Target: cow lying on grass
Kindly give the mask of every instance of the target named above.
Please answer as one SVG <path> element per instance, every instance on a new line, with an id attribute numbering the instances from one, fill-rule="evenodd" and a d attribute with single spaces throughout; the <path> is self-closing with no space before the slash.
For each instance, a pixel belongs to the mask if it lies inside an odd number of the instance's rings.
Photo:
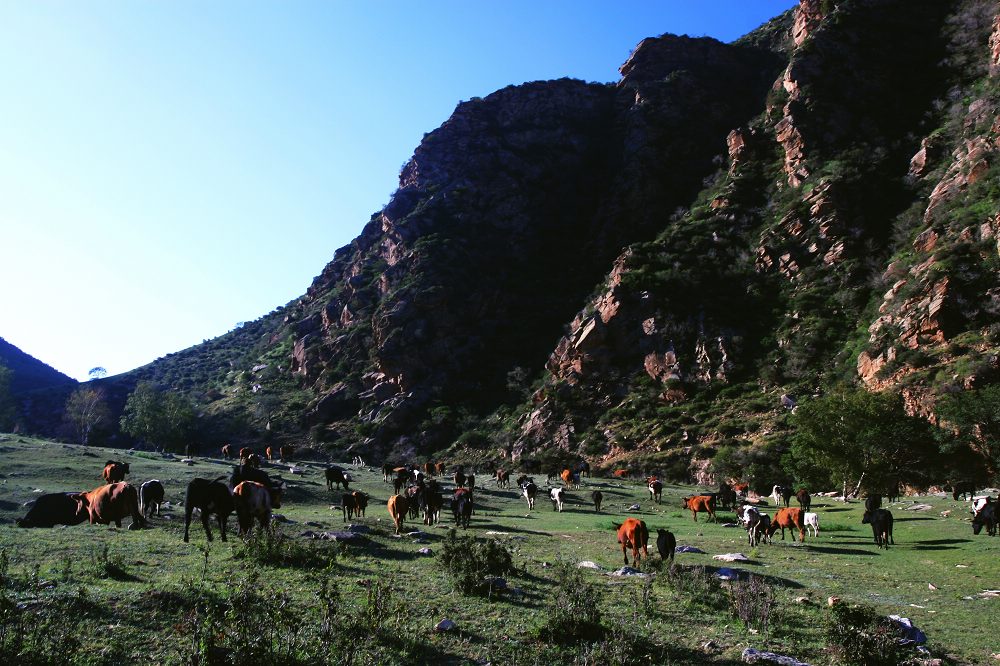
<path id="1" fill-rule="evenodd" d="M 16 524 L 23 528 L 49 528 L 59 525 L 77 525 L 87 520 L 89 516 L 78 500 L 73 497 L 78 493 L 53 493 L 40 495 L 34 502 L 25 517 L 17 520 Z"/>

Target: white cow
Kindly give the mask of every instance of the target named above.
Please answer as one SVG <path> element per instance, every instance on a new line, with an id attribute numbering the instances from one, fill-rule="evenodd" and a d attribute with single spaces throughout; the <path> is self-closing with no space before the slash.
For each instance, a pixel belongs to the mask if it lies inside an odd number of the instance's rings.
<path id="1" fill-rule="evenodd" d="M 553 509 L 559 512 L 563 512 L 565 494 L 563 488 L 552 488 L 550 491 L 550 498 L 553 504 Z"/>
<path id="2" fill-rule="evenodd" d="M 775 502 L 775 505 L 778 506 L 782 498 L 781 493 L 781 486 L 775 485 L 770 496 Z"/>
<path id="3" fill-rule="evenodd" d="M 818 536 L 819 526 L 819 521 L 818 514 L 813 512 L 806 512 L 804 515 L 804 523 L 808 532 L 811 527 L 813 537 Z"/>

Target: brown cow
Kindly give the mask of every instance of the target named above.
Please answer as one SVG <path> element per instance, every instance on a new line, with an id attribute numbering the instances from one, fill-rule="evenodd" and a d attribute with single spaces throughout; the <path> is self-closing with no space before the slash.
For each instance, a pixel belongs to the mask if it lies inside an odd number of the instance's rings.
<path id="1" fill-rule="evenodd" d="M 787 507 L 779 509 L 768 531 L 768 536 L 771 537 L 780 528 L 782 531 L 782 541 L 785 537 L 784 533 L 785 529 L 798 529 L 800 542 L 804 542 L 805 531 L 804 518 L 805 513 L 801 508 L 791 507 Z"/>
<path id="2" fill-rule="evenodd" d="M 697 516 L 698 512 L 703 511 L 707 512 L 713 521 L 717 522 L 717 518 L 715 514 L 715 497 L 711 495 L 702 495 L 698 496 L 691 496 L 682 498 L 682 507 L 691 510 L 693 515 L 693 520 L 697 523 Z"/>
<path id="3" fill-rule="evenodd" d="M 502 469 L 497 469 L 494 476 L 498 488 L 509 488 L 509 479 L 510 471 Z"/>
<path id="4" fill-rule="evenodd" d="M 446 467 L 443 462 L 439 462 L 434 465 L 435 475 L 440 476 L 444 474 Z"/>
<path id="5" fill-rule="evenodd" d="M 121 527 L 121 520 L 126 517 L 131 517 L 132 521 L 128 529 L 137 529 L 145 526 L 145 521 L 139 510 L 138 490 L 133 486 L 122 482 L 114 482 L 87 492 L 73 493 L 70 497 L 80 503 L 80 510 L 88 512 L 90 524 L 102 524 L 106 525 L 114 522 L 117 527 Z"/>
<path id="6" fill-rule="evenodd" d="M 106 463 L 102 473 L 102 477 L 108 485 L 109 484 L 123 481 L 125 476 L 129 473 L 129 463 L 108 460 Z"/>
<path id="7" fill-rule="evenodd" d="M 271 462 L 273 461 L 273 450 L 271 446 L 267 446 L 265 449 L 265 456 L 268 461 Z"/>
<path id="8" fill-rule="evenodd" d="M 651 500 L 660 505 L 662 498 L 662 489 L 663 483 L 654 477 L 651 481 L 648 482 L 648 490 L 651 496 Z"/>
<path id="9" fill-rule="evenodd" d="M 409 508 L 409 504 L 407 498 L 403 495 L 394 495 L 389 498 L 387 505 L 389 514 L 395 526 L 395 533 L 399 534 Z"/>
<path id="10" fill-rule="evenodd" d="M 426 476 L 434 476 L 435 465 L 431 462 L 426 462 L 423 466 L 423 471 Z"/>
<path id="11" fill-rule="evenodd" d="M 364 516 L 368 500 L 366 495 L 358 491 L 354 491 L 349 493 L 345 493 L 342 497 L 342 507 L 345 522 L 354 517 L 355 514 L 361 517 Z"/>
<path id="12" fill-rule="evenodd" d="M 264 530 L 270 526 L 272 508 L 280 508 L 283 489 L 283 485 L 279 484 L 269 487 L 255 481 L 242 481 L 233 490 L 234 503 L 238 519 L 240 535 L 246 535 L 251 532 L 255 517 Z"/>
<path id="13" fill-rule="evenodd" d="M 232 459 L 232 451 L 231 444 L 226 444 L 221 447 L 221 453 L 223 458 L 229 460 L 227 459 Z"/>
<path id="14" fill-rule="evenodd" d="M 290 445 L 284 445 L 279 448 L 280 458 L 281 461 L 291 461 L 293 458 L 295 447 Z"/>
<path id="15" fill-rule="evenodd" d="M 565 486 L 573 486 L 574 477 L 573 472 L 569 469 L 565 469 L 560 473 L 560 477 Z"/>
<path id="16" fill-rule="evenodd" d="M 639 550 L 641 548 L 644 556 L 648 557 L 648 530 L 644 521 L 629 517 L 622 524 L 612 523 L 617 532 L 618 541 L 621 545 L 624 561 L 627 566 L 628 563 L 627 548 L 631 547 L 633 554 L 633 565 L 638 566 L 640 561 Z"/>
<path id="17" fill-rule="evenodd" d="M 621 479 L 628 478 L 629 474 L 628 470 L 624 469 L 617 469 L 613 471 L 613 477 Z"/>

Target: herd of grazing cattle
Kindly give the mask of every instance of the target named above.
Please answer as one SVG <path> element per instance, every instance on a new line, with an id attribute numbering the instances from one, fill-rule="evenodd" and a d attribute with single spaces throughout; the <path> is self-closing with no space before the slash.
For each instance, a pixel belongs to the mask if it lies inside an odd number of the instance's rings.
<path id="1" fill-rule="evenodd" d="M 108 460 L 101 474 L 106 484 L 90 491 L 43 494 L 36 499 L 25 517 L 16 522 L 20 527 L 48 527 L 89 523 L 121 526 L 123 518 L 131 518 L 130 530 L 145 527 L 150 516 L 158 515 L 166 493 L 162 481 L 151 479 L 136 487 L 124 481 L 130 471 L 128 463 Z M 209 519 L 215 515 L 222 541 L 227 541 L 226 528 L 228 517 L 236 512 L 240 536 L 249 535 L 256 524 L 263 530 L 270 526 L 273 510 L 281 507 L 285 481 L 260 469 L 262 457 L 247 447 L 239 450 L 240 464 L 233 467 L 231 475 L 213 479 L 195 478 L 186 485 L 184 539 L 187 543 L 194 509 L 198 509 L 207 540 L 214 540 Z M 454 486 L 447 494 L 441 479 L 445 474 L 445 464 L 428 462 L 422 465 L 382 465 L 383 483 L 392 483 L 393 492 L 385 504 L 396 534 L 400 534 L 407 520 L 422 519 L 424 526 L 438 525 L 447 495 L 455 525 L 468 529 L 475 513 L 476 476 L 458 465 L 451 477 Z M 783 540 L 788 529 L 803 543 L 808 530 L 813 538 L 819 535 L 819 514 L 811 512 L 811 495 L 804 489 L 794 490 L 789 486 L 775 485 L 769 498 L 775 501 L 776 514 L 772 517 L 755 504 L 748 502 L 748 484 L 721 484 L 718 492 L 683 497 L 682 507 L 690 511 L 696 523 L 700 512 L 717 522 L 716 508 L 734 511 L 751 547 L 770 542 L 779 529 Z M 349 487 L 353 480 L 349 471 L 340 466 L 326 466 L 325 476 L 328 492 L 342 489 L 341 506 L 345 522 L 365 515 L 370 497 Z M 628 516 L 621 524 L 613 523 L 625 563 L 629 564 L 628 551 L 632 551 L 632 563 L 637 565 L 647 554 L 649 531 L 644 520 Z M 568 490 L 581 484 L 581 476 L 589 476 L 590 468 L 584 464 L 574 469 L 550 470 L 545 481 L 554 512 L 563 512 L 569 500 Z M 881 495 L 867 496 L 862 523 L 871 525 L 876 546 L 887 549 L 894 544 L 892 512 L 882 506 Z M 998 534 L 997 498 L 972 496 L 973 534 L 984 531 L 992 537 Z M 515 480 L 530 513 L 540 489 L 534 478 L 523 473 Z M 668 529 L 657 529 L 656 549 L 663 560 L 673 559 L 677 539 Z M 645 480 L 651 502 L 661 504 L 664 483 L 653 475 Z M 510 488 L 510 470 L 500 468 L 491 475 L 497 489 Z M 590 495 L 595 512 L 602 512 L 603 493 L 595 488 Z M 291 460 L 295 450 L 283 445 L 278 451 L 282 461 Z M 231 460 L 233 451 L 229 445 L 222 447 L 222 458 Z M 264 458 L 274 460 L 274 449 L 267 447 Z M 364 462 L 356 457 L 352 464 L 363 468 Z M 788 506 L 793 496 L 800 506 Z M 621 470 L 615 470 L 613 477 L 622 478 Z M 554 478 L 562 482 L 561 486 L 551 485 Z"/>

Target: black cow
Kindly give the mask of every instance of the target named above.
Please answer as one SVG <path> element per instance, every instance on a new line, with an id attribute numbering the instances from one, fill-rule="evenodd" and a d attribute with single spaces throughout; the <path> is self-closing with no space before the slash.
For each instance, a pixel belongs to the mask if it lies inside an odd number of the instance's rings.
<path id="1" fill-rule="evenodd" d="M 868 495 L 865 500 L 865 512 L 869 513 L 881 508 L 882 504 L 882 497 L 879 495 Z"/>
<path id="2" fill-rule="evenodd" d="M 595 490 L 592 494 L 592 499 L 595 507 L 595 511 L 600 512 L 603 499 L 603 493 L 599 490 Z"/>
<path id="3" fill-rule="evenodd" d="M 674 559 L 674 553 L 676 546 L 676 538 L 671 532 L 665 529 L 657 529 L 657 535 L 656 546 L 662 560 L 670 559 L 672 562 Z"/>
<path id="4" fill-rule="evenodd" d="M 872 512 L 866 511 L 863 516 L 862 524 L 871 524 L 872 527 L 874 540 L 878 547 L 888 549 L 890 544 L 895 545 L 892 533 L 893 529 L 893 517 L 890 511 L 880 508 Z"/>
<path id="5" fill-rule="evenodd" d="M 793 487 L 789 485 L 787 486 L 782 486 L 780 490 L 781 496 L 785 507 L 789 507 L 791 498 L 794 494 Z"/>
<path id="6" fill-rule="evenodd" d="M 973 531 L 974 535 L 978 535 L 985 526 L 988 536 L 997 536 L 997 530 L 998 520 L 997 511 L 998 503 L 992 501 L 988 501 L 975 515 L 972 521 Z"/>
<path id="7" fill-rule="evenodd" d="M 472 495 L 465 489 L 460 488 L 456 491 L 451 503 L 452 511 L 457 525 L 467 529 L 470 523 L 473 508 Z"/>
<path id="8" fill-rule="evenodd" d="M 259 483 L 269 488 L 274 488 L 276 484 L 280 485 L 280 480 L 276 482 L 271 480 L 270 476 L 264 471 L 250 465 L 245 464 L 233 467 L 233 472 L 229 480 L 229 486 L 231 490 L 244 481 L 251 481 Z"/>
<path id="9" fill-rule="evenodd" d="M 333 490 L 335 486 L 339 486 L 342 485 L 344 490 L 347 491 L 351 478 L 342 468 L 336 467 L 330 467 L 325 470 L 325 476 L 328 490 Z"/>
<path id="10" fill-rule="evenodd" d="M 187 488 L 185 502 L 185 529 L 183 541 L 189 542 L 189 528 L 194 508 L 199 508 L 201 515 L 201 519 L 208 541 L 213 540 L 209 525 L 209 514 L 215 514 L 218 520 L 222 541 L 226 541 L 226 523 L 229 516 L 235 509 L 234 501 L 231 489 L 223 481 L 224 477 L 219 477 L 214 480 L 199 478 L 192 479 Z"/>
<path id="11" fill-rule="evenodd" d="M 365 516 L 365 511 L 367 507 L 367 496 L 358 491 L 346 493 L 342 496 L 342 508 L 345 522 L 357 515 L 361 517 Z"/>
<path id="12" fill-rule="evenodd" d="M 443 496 L 435 484 L 434 489 L 428 488 L 423 495 L 424 499 L 423 511 L 424 515 L 423 521 L 425 525 L 432 525 L 440 522 L 440 516 L 443 505 Z"/>
<path id="13" fill-rule="evenodd" d="M 155 510 L 156 515 L 160 516 L 160 506 L 164 499 L 165 493 L 163 485 L 159 480 L 154 479 L 144 482 L 139 489 L 139 501 L 140 511 L 144 517 L 150 517 Z"/>
<path id="14" fill-rule="evenodd" d="M 37 527 L 50 528 L 56 525 L 76 525 L 89 520 L 89 513 L 80 501 L 71 496 L 78 493 L 52 493 L 40 495 L 34 502 L 25 517 L 17 520 L 16 524 L 23 528 L 33 528 Z"/>
<path id="15" fill-rule="evenodd" d="M 964 480 L 962 481 L 953 482 L 952 487 L 952 497 L 957 502 L 960 498 L 964 499 L 966 494 L 971 499 L 975 494 L 977 483 L 974 481 Z"/>
<path id="16" fill-rule="evenodd" d="M 738 495 L 728 483 L 721 483 L 717 495 L 717 499 L 721 509 L 730 510 L 734 509 L 738 501 Z"/>

